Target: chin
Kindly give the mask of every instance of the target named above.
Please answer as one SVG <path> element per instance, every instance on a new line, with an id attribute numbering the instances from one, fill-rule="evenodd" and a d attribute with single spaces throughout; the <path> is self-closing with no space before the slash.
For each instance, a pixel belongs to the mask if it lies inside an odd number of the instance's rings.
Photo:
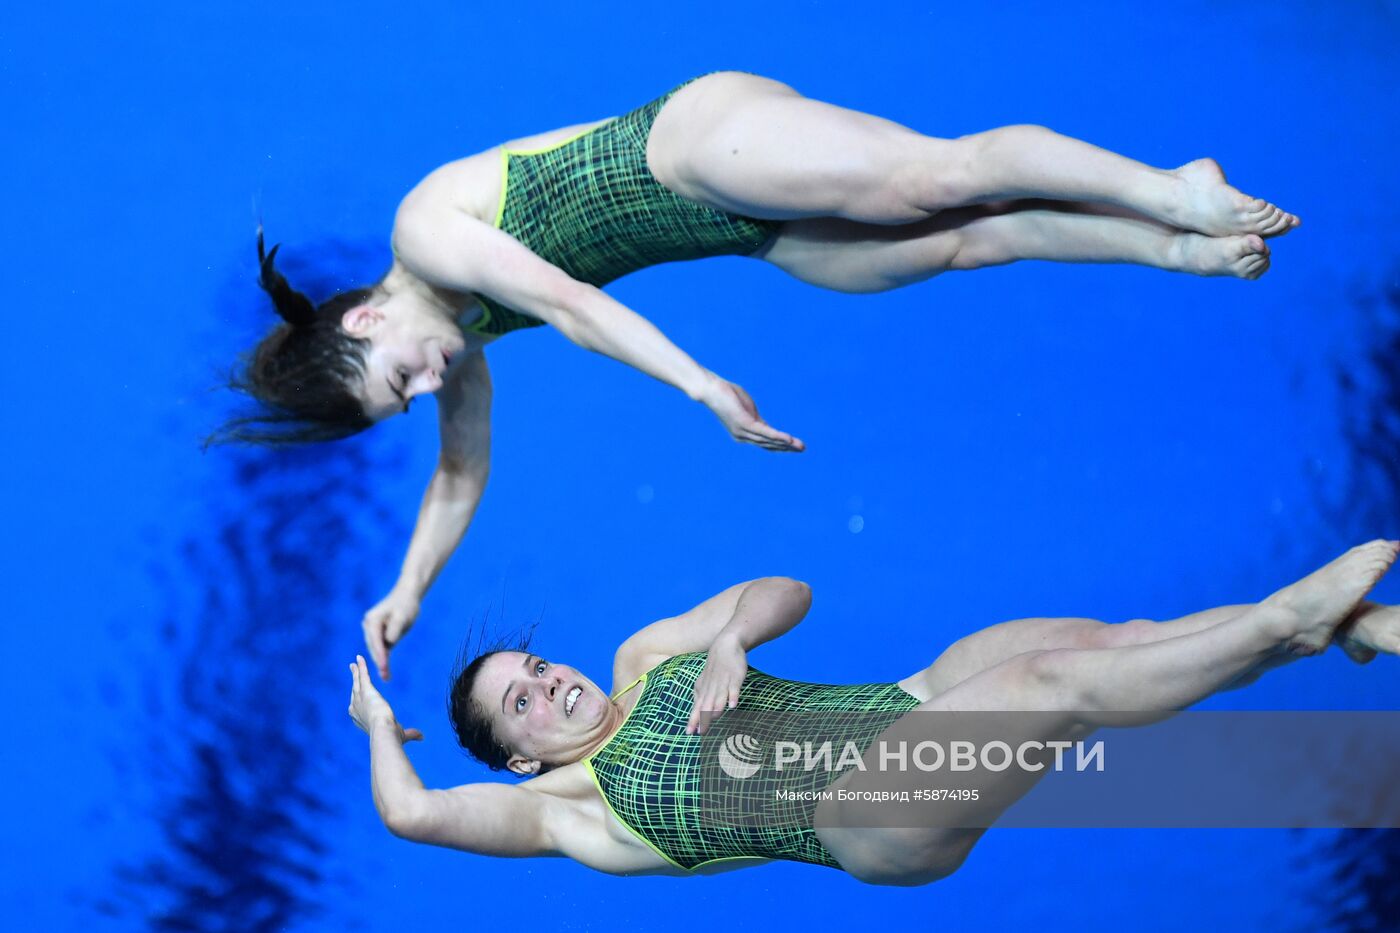
<path id="1" fill-rule="evenodd" d="M 573 718 L 581 724 L 589 726 L 596 725 L 601 718 L 602 708 L 597 701 L 595 692 L 590 689 L 586 689 L 577 704 Z"/>

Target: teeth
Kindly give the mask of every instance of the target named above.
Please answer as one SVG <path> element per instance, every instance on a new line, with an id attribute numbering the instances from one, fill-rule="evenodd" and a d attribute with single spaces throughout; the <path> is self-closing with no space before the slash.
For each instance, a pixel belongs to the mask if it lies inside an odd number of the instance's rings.
<path id="1" fill-rule="evenodd" d="M 581 694 L 581 688 L 576 686 L 571 690 L 567 696 L 565 705 L 566 715 L 571 715 L 575 705 Z"/>

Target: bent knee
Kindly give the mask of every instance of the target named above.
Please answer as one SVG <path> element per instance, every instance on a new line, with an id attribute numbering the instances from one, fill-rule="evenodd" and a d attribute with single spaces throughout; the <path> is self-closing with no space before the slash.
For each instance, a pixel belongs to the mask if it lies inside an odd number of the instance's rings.
<path id="1" fill-rule="evenodd" d="M 1102 647 L 1121 647 L 1143 643 L 1151 640 L 1160 623 L 1149 619 L 1140 618 L 1114 624 L 1106 624 Z"/>
<path id="2" fill-rule="evenodd" d="M 1090 701 L 1081 678 L 1074 675 L 1076 657 L 1081 656 L 1084 649 L 1072 648 L 1058 648 L 1047 650 L 1029 652 L 1018 657 L 1028 686 L 1040 703 L 1049 703 L 1049 708 L 1065 711 L 1084 709 Z"/>
<path id="3" fill-rule="evenodd" d="M 915 219 L 923 219 L 948 208 L 968 203 L 977 145 L 965 140 L 948 140 L 911 134 L 910 138 L 901 140 L 897 150 L 896 160 L 889 173 L 889 196 Z"/>
<path id="4" fill-rule="evenodd" d="M 981 831 L 973 833 L 970 838 L 962 838 L 968 831 L 961 831 L 957 840 L 930 840 L 928 830 L 881 830 L 881 845 L 876 849 L 866 848 L 860 854 L 839 856 L 842 869 L 862 883 L 884 886 L 914 887 L 928 884 L 950 876 L 965 862 Z"/>
<path id="5" fill-rule="evenodd" d="M 910 206 L 928 213 L 985 200 L 988 188 L 987 179 L 1005 152 L 1034 148 L 1055 132 L 1043 126 L 1024 124 L 1001 127 L 949 140 L 914 134 L 894 175 L 896 185 Z"/>

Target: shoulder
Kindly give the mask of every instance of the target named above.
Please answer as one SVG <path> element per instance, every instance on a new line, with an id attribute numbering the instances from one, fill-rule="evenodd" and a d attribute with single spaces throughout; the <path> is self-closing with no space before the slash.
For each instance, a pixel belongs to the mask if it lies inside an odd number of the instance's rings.
<path id="1" fill-rule="evenodd" d="M 612 692 L 615 694 L 633 684 L 642 676 L 669 657 L 648 647 L 646 640 L 635 635 L 620 645 L 614 655 Z M 629 698 L 627 703 L 633 702 L 635 698 Z"/>
<path id="2" fill-rule="evenodd" d="M 399 205 L 396 223 L 431 213 L 436 209 L 454 209 L 489 222 L 493 217 L 500 184 L 500 148 L 496 147 L 467 157 L 446 163 L 432 170 L 405 195 Z"/>
<path id="3" fill-rule="evenodd" d="M 494 149 L 440 166 L 428 174 L 403 197 L 396 210 L 392 236 L 396 253 L 418 252 L 445 237 L 459 239 L 474 226 L 488 226 L 492 223 L 500 189 L 499 150 Z"/>

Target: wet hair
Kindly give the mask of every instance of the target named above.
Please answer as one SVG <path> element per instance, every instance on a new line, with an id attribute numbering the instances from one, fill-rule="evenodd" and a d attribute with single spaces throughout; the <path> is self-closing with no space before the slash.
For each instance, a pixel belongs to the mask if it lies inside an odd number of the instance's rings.
<path id="1" fill-rule="evenodd" d="M 447 712 L 459 745 L 466 753 L 493 771 L 499 771 L 505 768 L 513 752 L 495 734 L 489 711 L 472 696 L 478 677 L 486 661 L 498 654 L 515 651 L 524 652 L 529 650 L 533 629 L 518 634 L 514 639 L 499 641 L 482 653 L 469 652 L 465 648 L 460 654 L 451 676 L 447 698 Z M 470 653 L 475 653 L 475 657 L 468 659 Z"/>
<path id="2" fill-rule="evenodd" d="M 368 340 L 352 336 L 341 328 L 343 313 L 367 302 L 374 293 L 373 287 L 342 292 L 316 306 L 306 295 L 295 290 L 274 266 L 279 245 L 266 252 L 261 228 L 257 238 L 260 271 L 259 285 L 269 296 L 282 321 L 241 362 L 239 370 L 229 379 L 229 386 L 254 398 L 261 410 L 228 420 L 206 443 L 238 442 L 274 446 L 334 440 L 354 435 L 375 423 L 366 413 L 356 390 L 364 375 Z"/>

